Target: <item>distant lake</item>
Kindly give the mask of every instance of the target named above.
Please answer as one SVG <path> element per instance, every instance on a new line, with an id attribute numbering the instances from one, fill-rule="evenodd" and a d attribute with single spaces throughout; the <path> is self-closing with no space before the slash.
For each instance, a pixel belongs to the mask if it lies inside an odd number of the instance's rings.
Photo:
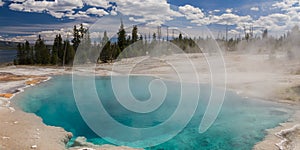
<path id="1" fill-rule="evenodd" d="M 13 62 L 13 61 L 17 55 L 17 51 L 15 50 L 0 50 L 0 63 L 2 63 Z"/>

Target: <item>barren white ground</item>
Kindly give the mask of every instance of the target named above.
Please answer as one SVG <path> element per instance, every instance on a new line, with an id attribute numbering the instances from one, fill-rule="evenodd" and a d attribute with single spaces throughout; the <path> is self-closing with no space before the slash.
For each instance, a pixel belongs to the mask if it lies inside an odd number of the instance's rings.
<path id="1" fill-rule="evenodd" d="M 287 60 L 283 55 L 278 55 L 276 60 L 270 60 L 268 55 L 251 55 L 231 54 L 224 57 L 227 80 L 226 81 L 227 89 L 235 91 L 243 96 L 259 98 L 284 103 L 287 105 L 294 105 L 300 109 L 299 100 L 300 102 L 300 62 L 296 60 L 292 61 Z M 64 149 L 64 141 L 70 134 L 60 128 L 47 126 L 42 123 L 41 119 L 32 114 L 25 113 L 19 110 L 15 110 L 9 106 L 9 99 L 0 98 L 0 145 L 0 149 Z M 124 73 L 129 69 L 132 69 L 131 74 L 146 75 L 151 75 L 170 80 L 179 80 L 176 71 L 169 65 L 176 62 L 181 70 L 190 70 L 186 67 L 195 67 L 198 78 L 184 78 L 184 82 L 189 82 L 210 83 L 212 80 L 210 72 L 210 68 L 207 60 L 212 64 L 215 62 L 220 62 L 220 56 L 208 56 L 206 57 L 202 54 L 190 54 L 186 56 L 192 61 L 193 66 L 187 66 L 181 55 L 175 55 L 149 58 L 145 57 L 125 59 L 115 64 L 103 64 L 97 65 L 95 73 L 98 75 L 116 75 Z M 265 140 L 257 144 L 253 149 L 300 149 L 299 145 L 300 141 L 300 131 L 298 125 L 300 121 L 299 115 L 295 115 L 289 122 L 283 123 L 278 127 L 270 130 Z M 32 75 L 49 76 L 59 74 L 71 73 L 72 68 L 52 67 L 9 66 L 0 68 L 0 72 L 4 72 L 19 75 Z M 25 85 L 25 81 L 29 79 L 18 81 L 0 81 L 0 93 L 6 93 Z M 221 73 L 215 75 L 214 82 L 221 87 L 223 83 L 221 79 L 225 76 L 222 73 L 223 64 L 215 64 L 213 69 L 219 70 Z M 95 149 L 123 149 L 126 147 L 114 147 L 107 145 L 103 147 L 94 147 L 89 145 Z M 83 67 L 77 69 L 83 72 L 89 71 Z M 190 71 L 184 72 L 186 77 L 190 76 Z M 137 62 L 144 60 L 141 64 Z M 79 147 L 71 149 L 81 149 Z M 134 68 L 130 67 L 135 64 Z M 115 69 L 112 69 L 114 65 Z"/>

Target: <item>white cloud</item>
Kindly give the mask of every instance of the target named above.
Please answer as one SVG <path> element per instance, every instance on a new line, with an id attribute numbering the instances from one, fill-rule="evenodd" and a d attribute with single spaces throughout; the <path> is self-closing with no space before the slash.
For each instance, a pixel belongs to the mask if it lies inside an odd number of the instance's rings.
<path id="1" fill-rule="evenodd" d="M 27 0 L 9 0 L 12 2 L 25 2 Z"/>
<path id="2" fill-rule="evenodd" d="M 227 13 L 232 13 L 233 9 L 231 8 L 229 8 L 224 11 Z"/>
<path id="3" fill-rule="evenodd" d="M 70 11 L 72 12 L 69 12 L 63 16 L 70 18 L 69 19 L 84 18 L 89 18 L 89 17 L 86 12 L 80 11 L 79 10 L 76 14 L 75 11 Z"/>
<path id="4" fill-rule="evenodd" d="M 98 9 L 94 7 L 93 8 L 89 8 L 86 12 L 87 14 L 91 14 L 95 15 L 100 16 L 108 15 L 109 13 L 102 9 Z"/>
<path id="5" fill-rule="evenodd" d="M 250 10 L 254 11 L 258 11 L 261 10 L 257 7 L 253 7 L 251 8 L 250 9 Z"/>
<path id="6" fill-rule="evenodd" d="M 157 24 L 159 25 L 167 21 L 173 20 L 174 16 L 175 17 L 183 16 L 180 13 L 175 11 L 171 9 L 170 4 L 168 4 L 166 0 L 134 0 L 136 1 L 128 0 L 112 0 L 117 3 L 117 10 L 123 14 L 131 17 L 131 20 L 141 23 Z"/>
<path id="7" fill-rule="evenodd" d="M 254 27 L 260 27 L 265 28 L 275 33 L 284 33 L 291 28 L 290 25 L 290 16 L 285 14 L 275 13 L 276 14 L 271 14 L 267 16 L 262 16 L 257 20 L 253 22 Z"/>
<path id="8" fill-rule="evenodd" d="M 228 25 L 235 25 L 243 23 L 251 22 L 252 21 L 252 17 L 248 15 L 246 16 L 241 16 L 234 14 L 230 13 L 226 13 L 224 14 L 223 14 L 219 16 L 212 16 L 210 20 L 211 22 L 209 23 L 213 24 Z"/>
<path id="9" fill-rule="evenodd" d="M 299 0 L 283 0 L 279 2 L 277 2 L 271 6 L 275 7 L 273 8 L 278 8 L 282 10 L 287 10 L 293 7 L 299 7 Z"/>
<path id="10" fill-rule="evenodd" d="M 1 0 L 0 1 L 0 7 L 4 5 L 4 2 Z"/>
<path id="11" fill-rule="evenodd" d="M 205 16 L 203 12 L 202 13 L 201 9 L 194 7 L 190 5 L 184 5 L 186 6 L 181 6 L 179 7 L 179 11 L 189 20 L 195 20 L 203 18 Z"/>
<path id="12" fill-rule="evenodd" d="M 194 23 L 200 26 L 204 25 L 208 25 L 209 23 L 209 18 L 207 18 L 203 12 L 202 11 L 202 10 L 196 7 L 190 5 L 186 5 L 184 6 L 180 6 L 179 8 L 179 12 L 181 12 L 187 20 L 191 20 L 191 23 Z M 212 13 L 211 11 L 210 14 Z"/>
<path id="13" fill-rule="evenodd" d="M 187 18 L 185 19 L 191 20 L 191 23 L 194 23 L 200 26 L 212 24 L 229 25 L 235 25 L 240 26 L 241 24 L 245 25 L 246 24 L 252 23 L 253 18 L 249 15 L 244 16 L 240 16 L 236 14 L 231 13 L 232 11 L 232 9 L 226 9 L 226 12 L 228 13 L 224 13 L 220 15 L 214 15 L 213 12 L 220 12 L 219 10 L 215 10 L 207 15 L 204 14 L 199 8 L 191 6 L 192 5 L 184 5 L 186 6 L 181 6 L 179 7 L 179 11 Z"/>
<path id="14" fill-rule="evenodd" d="M 276 3 L 272 5 L 273 7 L 281 10 L 283 14 L 289 17 L 291 19 L 287 20 L 290 22 L 286 22 L 286 28 L 290 29 L 295 25 L 299 25 L 300 19 L 300 4 L 299 0 L 284 0 L 280 2 L 276 2 Z"/>
<path id="15" fill-rule="evenodd" d="M 65 16 L 65 13 L 61 12 L 49 11 L 48 13 L 56 18 L 61 18 Z"/>
<path id="16" fill-rule="evenodd" d="M 173 17 L 177 17 L 181 15 L 179 12 L 172 10 L 170 4 L 167 3 L 167 0 L 114 0 L 108 1 L 110 0 L 61 0 L 49 1 L 43 0 L 39 1 L 33 0 L 12 0 L 12 3 L 8 6 L 12 10 L 30 12 L 38 12 L 42 13 L 45 12 L 57 18 L 69 17 L 70 19 L 74 19 L 80 17 L 87 17 L 92 14 L 93 15 L 101 16 L 109 14 L 112 15 L 116 15 L 120 12 L 133 18 L 131 19 L 140 23 L 151 23 L 160 24 L 173 19 Z M 85 6 L 83 5 L 93 6 L 85 11 L 81 9 Z M 104 12 L 106 8 L 112 8 L 111 12 Z M 112 6 L 111 2 L 115 2 L 118 6 Z M 104 9 L 99 9 L 99 7 L 104 8 Z M 82 11 L 77 12 L 77 9 Z"/>
<path id="17" fill-rule="evenodd" d="M 30 12 L 46 12 L 55 17 L 59 18 L 63 17 L 62 13 L 69 13 L 74 10 L 72 9 L 82 8 L 83 6 L 83 2 L 80 0 L 71 0 L 73 1 L 65 0 L 46 1 L 46 0 L 41 1 L 29 0 L 25 0 L 22 2 L 19 0 L 14 0 L 13 3 L 10 4 L 9 7 L 12 10 Z"/>
<path id="18" fill-rule="evenodd" d="M 102 7 L 105 8 L 105 9 L 110 7 L 111 5 L 108 0 L 83 0 L 83 1 L 86 5 L 98 7 Z"/>
<path id="19" fill-rule="evenodd" d="M 107 15 L 116 16 L 120 13 L 131 21 L 137 23 L 144 23 L 151 26 L 158 26 L 179 17 L 184 17 L 191 22 L 199 26 L 212 24 L 231 25 L 235 27 L 231 32 L 234 33 L 243 30 L 244 26 L 248 27 L 253 26 L 257 28 L 267 28 L 273 31 L 278 31 L 282 30 L 284 32 L 300 22 L 300 11 L 299 0 L 282 0 L 273 4 L 272 7 L 276 9 L 276 13 L 258 17 L 256 21 L 249 15 L 243 16 L 239 15 L 231 8 L 226 9 L 221 15 L 220 10 L 208 10 L 204 11 L 209 13 L 204 14 L 203 9 L 189 5 L 179 6 L 176 12 L 166 0 L 62 0 L 48 1 L 44 0 L 40 1 L 32 0 L 11 0 L 12 3 L 9 6 L 10 9 L 19 11 L 32 12 L 38 12 L 42 13 L 45 12 L 57 18 L 69 17 L 70 19 L 83 18 L 95 19 L 94 15 L 99 17 Z M 251 8 L 247 7 L 248 10 L 255 11 L 265 10 L 260 4 Z M 85 9 L 84 4 L 92 7 L 86 10 Z M 0 7 L 4 4 L 3 0 L 0 0 Z M 114 7 L 110 2 L 118 4 Z M 111 11 L 106 11 L 106 8 L 111 8 Z"/>

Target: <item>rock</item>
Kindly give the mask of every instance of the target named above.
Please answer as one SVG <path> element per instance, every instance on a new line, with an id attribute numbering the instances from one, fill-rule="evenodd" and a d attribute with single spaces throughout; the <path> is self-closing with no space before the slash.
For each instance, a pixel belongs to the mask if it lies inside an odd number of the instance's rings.
<path id="1" fill-rule="evenodd" d="M 72 146 L 73 147 L 95 147 L 95 145 L 86 141 L 88 140 L 84 137 L 77 137 L 74 142 Z"/>
<path id="2" fill-rule="evenodd" d="M 79 148 L 81 149 L 77 149 L 80 150 L 96 150 L 92 148 Z"/>
<path id="3" fill-rule="evenodd" d="M 11 112 L 15 112 L 15 109 L 13 107 L 9 107 L 9 108 Z"/>
<path id="4" fill-rule="evenodd" d="M 73 136 L 74 135 L 70 132 L 67 132 L 65 136 L 62 140 L 63 143 L 67 144 Z"/>
<path id="5" fill-rule="evenodd" d="M 36 149 L 37 147 L 37 145 L 33 145 L 32 144 L 31 149 Z"/>
<path id="6" fill-rule="evenodd" d="M 2 137 L 2 139 L 7 139 L 7 140 L 11 138 L 9 137 L 4 137 L 6 136 Z"/>

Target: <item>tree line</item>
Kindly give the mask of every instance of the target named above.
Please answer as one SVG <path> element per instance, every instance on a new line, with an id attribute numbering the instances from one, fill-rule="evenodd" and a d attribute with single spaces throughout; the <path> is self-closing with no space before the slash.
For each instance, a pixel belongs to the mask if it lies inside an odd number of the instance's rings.
<path id="1" fill-rule="evenodd" d="M 84 28 L 82 24 L 81 24 L 79 29 L 78 30 L 76 26 L 74 26 L 72 44 L 70 43 L 69 39 L 63 40 L 60 34 L 56 35 L 52 46 L 46 45 L 44 41 L 41 37 L 40 34 L 34 45 L 31 46 L 29 42 L 25 40 L 25 43 L 19 43 L 17 47 L 17 56 L 13 63 L 16 65 L 60 65 L 71 64 L 74 58 L 75 52 L 78 47 L 83 36 L 87 31 L 88 30 Z"/>
<path id="2" fill-rule="evenodd" d="M 137 25 L 132 27 L 131 35 L 128 35 L 122 22 L 121 23 L 115 42 L 108 37 L 106 30 L 103 34 L 103 38 L 99 39 L 99 42 L 92 43 L 88 29 L 81 24 L 78 28 L 74 25 L 73 32 L 73 37 L 71 41 L 67 39 L 63 40 L 60 34 L 56 35 L 52 45 L 46 45 L 41 36 L 39 36 L 34 45 L 30 45 L 28 41 L 18 44 L 17 58 L 14 60 L 14 64 L 19 65 L 72 65 L 76 51 L 79 49 L 84 50 L 80 52 L 80 62 L 104 63 L 113 62 L 120 58 L 127 58 L 148 55 L 146 51 L 153 49 L 158 44 L 166 42 L 166 41 L 161 39 L 161 33 L 153 33 L 152 37 L 140 34 L 139 34 Z M 276 49 L 286 49 L 291 58 L 296 48 L 291 45 L 298 45 L 300 31 L 297 26 L 292 29 L 292 32 L 278 39 L 268 37 L 268 31 L 264 30 L 261 39 L 257 38 L 247 38 L 247 36 L 243 39 L 234 39 L 232 38 L 228 40 L 222 39 L 217 39 L 217 41 L 223 51 L 234 51 L 252 49 L 257 49 L 260 51 L 269 51 L 272 55 Z M 211 51 L 210 41 L 214 39 L 208 38 L 204 39 L 204 38 L 193 39 L 185 37 L 180 33 L 178 37 L 174 37 L 170 40 L 167 40 L 167 42 L 171 42 L 182 50 L 187 53 L 201 53 L 204 48 L 209 52 Z M 101 50 L 100 54 L 95 54 L 95 52 L 99 52 Z M 201 49 L 198 45 L 202 45 Z"/>
<path id="3" fill-rule="evenodd" d="M 104 63 L 111 62 L 119 58 L 126 58 L 146 55 L 146 50 L 153 48 L 159 42 L 165 42 L 156 37 L 156 33 L 153 33 L 151 42 L 148 43 L 147 36 L 139 35 L 137 26 L 133 26 L 131 33 L 131 36 L 128 36 L 126 32 L 122 21 L 117 35 L 117 42 L 112 42 L 109 38 L 106 31 L 103 34 L 103 38 L 97 43 L 92 44 L 88 29 L 81 24 L 79 28 L 74 25 L 73 32 L 73 38 L 70 43 L 69 39 L 63 40 L 60 34 L 56 35 L 52 46 L 46 45 L 40 34 L 34 45 L 30 45 L 28 41 L 24 43 L 19 43 L 17 49 L 17 57 L 14 61 L 14 64 L 19 65 L 72 65 L 73 60 L 76 52 L 78 48 L 82 49 L 86 52 L 81 52 L 81 62 L 100 62 Z M 170 41 L 182 49 L 187 52 L 201 52 L 198 50 L 191 50 L 191 48 L 195 48 L 196 46 L 195 42 L 190 38 L 183 38 L 182 34 L 179 34 L 178 38 L 175 38 Z M 129 48 L 129 50 L 125 52 L 124 49 L 133 44 L 135 43 L 133 47 Z M 91 52 L 101 50 L 100 54 L 94 54 Z M 98 59 L 94 60 L 95 55 L 97 55 Z"/>

